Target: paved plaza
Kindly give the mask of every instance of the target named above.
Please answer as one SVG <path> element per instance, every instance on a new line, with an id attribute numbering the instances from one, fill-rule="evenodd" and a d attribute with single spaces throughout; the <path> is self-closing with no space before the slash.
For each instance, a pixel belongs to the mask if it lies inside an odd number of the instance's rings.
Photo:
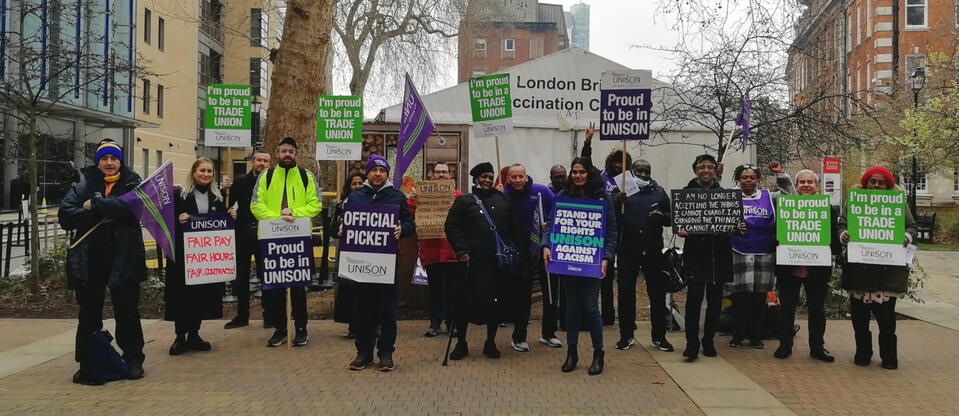
<path id="1" fill-rule="evenodd" d="M 615 327 L 606 327 L 607 367 L 603 375 L 592 377 L 585 374 L 592 352 L 587 335 L 581 338 L 581 368 L 567 375 L 559 371 L 566 350 L 551 349 L 531 341 L 531 353 L 514 352 L 507 344 L 512 328 L 502 328 L 497 338 L 503 357 L 492 361 L 481 354 L 484 331 L 470 327 L 470 356 L 445 367 L 440 365 L 447 338 L 423 338 L 424 321 L 401 321 L 396 355 L 397 369 L 391 373 L 346 370 L 354 354 L 353 343 L 338 337 L 344 326 L 327 321 L 310 322 L 310 344 L 302 348 L 267 348 L 264 343 L 271 333 L 257 321 L 242 329 L 223 330 L 223 321 L 205 322 L 202 333 L 213 345 L 212 352 L 191 352 L 174 358 L 166 353 L 174 335 L 171 322 L 143 321 L 146 340 L 145 379 L 115 382 L 99 387 L 79 386 L 69 381 L 76 367 L 73 361 L 74 320 L 0 320 L 0 415 L 194 415 L 299 414 L 305 415 L 550 414 L 615 415 L 638 414 L 777 415 L 951 415 L 959 408 L 959 361 L 952 355 L 959 350 L 959 332 L 949 323 L 959 320 L 959 269 L 947 266 L 956 253 L 922 252 L 920 258 L 931 277 L 923 291 L 931 301 L 924 305 L 903 305 L 902 309 L 926 318 L 898 321 L 900 370 L 881 370 L 876 356 L 872 367 L 853 366 L 853 331 L 848 321 L 829 321 L 825 343 L 838 359 L 829 365 L 809 358 L 803 320 L 793 357 L 782 361 L 771 356 L 777 342 L 769 341 L 765 350 L 727 347 L 728 337 L 717 337 L 718 358 L 701 357 L 696 363 L 683 363 L 680 351 L 664 353 L 647 346 L 648 322 L 640 322 L 636 346 L 625 352 L 612 348 L 619 334 Z M 681 350 L 684 335 L 677 331 L 668 337 Z M 530 335 L 539 333 L 539 321 L 531 322 Z"/>

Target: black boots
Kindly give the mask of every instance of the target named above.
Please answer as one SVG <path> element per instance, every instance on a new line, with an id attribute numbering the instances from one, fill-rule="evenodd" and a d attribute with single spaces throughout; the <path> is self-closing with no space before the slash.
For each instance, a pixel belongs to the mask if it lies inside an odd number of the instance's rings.
<path id="1" fill-rule="evenodd" d="M 603 372 L 604 366 L 604 350 L 594 350 L 593 360 L 588 370 L 588 375 L 597 375 Z"/>
<path id="2" fill-rule="evenodd" d="M 869 366 L 873 354 L 872 345 L 871 331 L 863 331 L 861 333 L 856 331 L 855 335 L 856 351 L 854 358 L 854 364 L 862 366 Z"/>
<path id="3" fill-rule="evenodd" d="M 578 362 L 578 350 L 576 344 L 568 344 L 567 348 L 567 356 L 565 361 L 562 367 L 562 372 L 571 372 L 576 369 Z"/>
<path id="4" fill-rule="evenodd" d="M 897 335 L 889 335 L 880 333 L 879 338 L 879 348 L 882 368 L 893 370 L 898 368 L 897 349 Z"/>
<path id="5" fill-rule="evenodd" d="M 169 355 L 173 356 L 182 354 L 187 351 L 188 347 L 185 335 L 177 335 L 173 343 L 169 349 Z"/>

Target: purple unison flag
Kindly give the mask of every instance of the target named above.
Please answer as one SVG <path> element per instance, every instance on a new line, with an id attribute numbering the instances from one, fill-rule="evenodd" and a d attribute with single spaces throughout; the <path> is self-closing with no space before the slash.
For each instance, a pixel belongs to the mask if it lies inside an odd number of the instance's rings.
<path id="1" fill-rule="evenodd" d="M 171 231 L 174 227 L 173 174 L 172 161 L 167 161 L 155 171 L 131 192 L 119 196 L 120 200 L 124 202 L 156 241 L 157 245 L 173 262 L 175 246 Z"/>
<path id="2" fill-rule="evenodd" d="M 749 97 L 750 89 L 752 88 L 747 88 L 745 92 L 742 104 L 741 113 L 735 118 L 735 123 L 742 128 L 742 150 L 745 151 L 745 148 L 748 142 L 750 128 L 751 108 L 751 102 Z"/>
<path id="3" fill-rule="evenodd" d="M 393 183 L 397 190 L 401 187 L 403 176 L 413 160 L 434 130 L 434 125 L 411 79 L 407 73 L 405 80 L 405 87 L 398 141 L 396 160 L 393 173 Z"/>

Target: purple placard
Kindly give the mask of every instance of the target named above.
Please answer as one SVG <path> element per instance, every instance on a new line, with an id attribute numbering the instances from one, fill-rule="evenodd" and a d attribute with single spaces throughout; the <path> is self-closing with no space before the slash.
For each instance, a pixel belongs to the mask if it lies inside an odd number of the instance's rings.
<path id="1" fill-rule="evenodd" d="M 312 240 L 310 235 L 311 225 L 309 218 L 296 218 L 294 222 L 288 222 L 282 219 L 272 220 L 260 220 L 259 225 L 259 246 L 261 255 L 258 267 L 263 289 L 268 290 L 285 288 L 310 286 L 312 282 L 312 276 L 314 268 L 314 262 Z"/>
<path id="2" fill-rule="evenodd" d="M 609 90 L 603 89 L 601 93 L 600 112 L 600 140 L 636 140 L 649 138 L 650 112 L 652 108 L 651 89 L 615 89 Z"/>
<path id="3" fill-rule="evenodd" d="M 351 204 L 344 204 L 343 225 L 343 233 L 340 240 L 341 244 L 340 251 L 347 252 L 389 254 L 397 254 L 397 241 L 394 235 L 394 231 L 397 226 L 399 207 L 394 205 L 379 205 Z"/>
<path id="4" fill-rule="evenodd" d="M 604 241 L 606 202 L 602 201 L 556 197 L 554 201 L 553 220 L 550 230 L 549 247 L 552 259 L 548 264 L 547 271 L 551 273 L 594 278 L 602 278 L 602 261 L 604 253 Z"/>

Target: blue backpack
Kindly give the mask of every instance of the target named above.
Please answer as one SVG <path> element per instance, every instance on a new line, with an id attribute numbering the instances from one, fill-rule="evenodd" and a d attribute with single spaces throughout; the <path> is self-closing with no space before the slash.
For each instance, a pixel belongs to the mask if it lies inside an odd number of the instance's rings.
<path id="1" fill-rule="evenodd" d="M 82 358 L 87 377 L 93 380 L 104 382 L 114 381 L 127 378 L 130 372 L 130 368 L 128 364 L 124 362 L 121 356 L 113 347 L 111 343 L 113 338 L 109 332 L 105 330 L 100 330 L 90 333 L 86 347 L 86 351 L 83 352 Z"/>

